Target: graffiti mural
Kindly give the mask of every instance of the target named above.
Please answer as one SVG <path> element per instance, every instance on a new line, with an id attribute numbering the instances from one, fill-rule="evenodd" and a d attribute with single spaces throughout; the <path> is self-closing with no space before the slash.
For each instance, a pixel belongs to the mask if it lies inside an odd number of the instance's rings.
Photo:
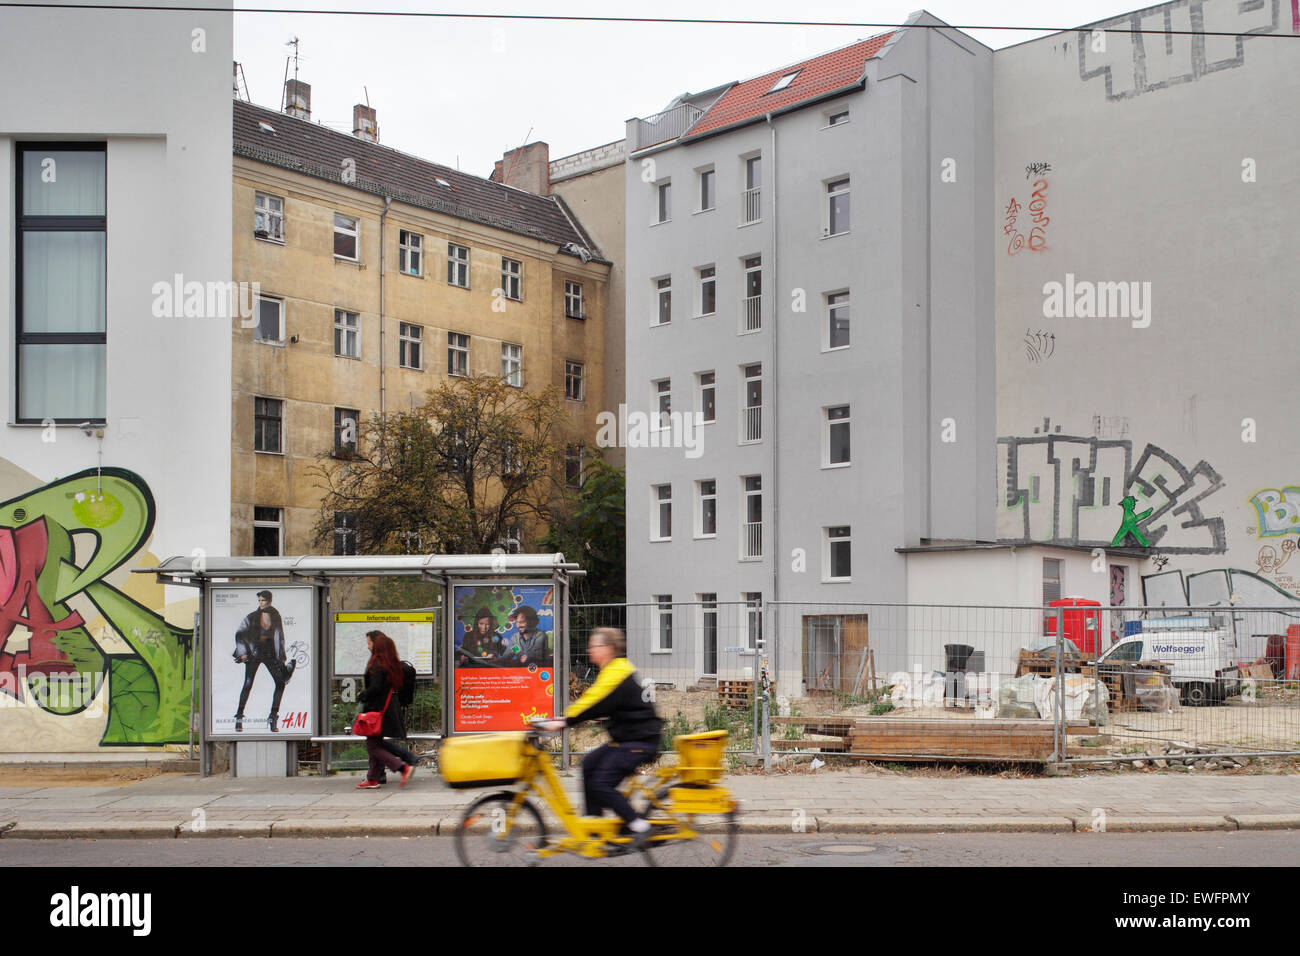
<path id="1" fill-rule="evenodd" d="M 1054 353 L 1055 345 L 1055 333 L 1043 330 L 1033 330 L 1027 329 L 1023 340 L 1025 344 L 1028 357 L 1031 363 L 1037 363 L 1051 357 Z"/>
<path id="2" fill-rule="evenodd" d="M 158 745 L 188 741 L 192 632 L 176 627 L 105 580 L 145 547 L 155 523 L 154 500 L 141 477 L 121 468 L 82 471 L 0 504 L 0 705 L 1 749 L 36 749 L 9 738 L 19 708 L 31 708 L 89 726 L 88 716 L 103 724 L 98 746 Z M 87 614 L 96 610 L 104 622 L 93 632 Z"/>
<path id="3" fill-rule="evenodd" d="M 1253 36 L 1286 30 L 1281 0 L 1176 0 L 1102 21 L 1078 32 L 1079 76 L 1085 82 L 1103 77 L 1106 100 L 1120 101 L 1197 80 L 1209 74 L 1242 66 L 1245 61 L 1245 41 Z M 1300 33 L 1300 18 L 1292 1 L 1291 32 Z M 1117 31 L 1097 35 L 1092 31 Z"/>
<path id="4" fill-rule="evenodd" d="M 1252 496 L 1249 500 L 1256 512 L 1258 520 L 1258 537 L 1272 537 L 1290 534 L 1300 534 L 1300 487 L 1289 486 L 1281 489 L 1264 489 Z"/>
<path id="5" fill-rule="evenodd" d="M 1128 496 L 1141 511 L 1135 518 L 1135 526 L 1150 547 L 1158 547 L 1163 553 L 1216 554 L 1226 552 L 1226 530 L 1222 517 L 1208 517 L 1202 513 L 1202 502 L 1223 487 L 1223 478 L 1204 460 L 1189 468 L 1160 447 L 1147 443 L 1134 465 L 1133 444 L 1130 440 L 1064 435 L 1046 419 L 1033 436 L 999 438 L 999 483 L 1003 513 L 998 524 L 1012 533 L 998 539 L 1004 543 L 1047 543 L 1093 547 L 1111 547 L 1121 515 L 1118 508 Z"/>
<path id="6" fill-rule="evenodd" d="M 1007 255 L 1015 255 L 1027 248 L 1033 252 L 1046 251 L 1046 229 L 1051 220 L 1046 214 L 1048 181 L 1041 178 L 1033 183 L 1027 209 L 1012 196 L 1005 209 L 1003 232 L 1008 238 Z M 1027 223 L 1017 224 L 1022 212 L 1026 213 Z M 1027 235 L 1020 231 L 1026 226 L 1029 230 Z"/>
<path id="7" fill-rule="evenodd" d="M 1276 608 L 1272 613 L 1253 612 L 1242 622 L 1249 626 L 1237 634 L 1238 646 L 1243 660 L 1255 660 L 1263 655 L 1268 634 L 1286 634 L 1288 627 L 1300 624 L 1300 598 L 1252 572 L 1235 568 L 1220 568 L 1186 575 L 1177 570 L 1142 576 L 1144 603 L 1150 607 L 1192 608 L 1235 607 L 1240 608 Z"/>

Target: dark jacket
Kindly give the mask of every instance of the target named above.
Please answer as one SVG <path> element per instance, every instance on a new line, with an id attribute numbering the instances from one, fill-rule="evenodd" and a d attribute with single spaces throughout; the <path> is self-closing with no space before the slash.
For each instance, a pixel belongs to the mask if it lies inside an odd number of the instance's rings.
<path id="1" fill-rule="evenodd" d="M 237 658 L 246 656 L 253 660 L 274 658 L 282 663 L 286 661 L 285 643 L 282 620 L 278 611 L 272 607 L 251 611 L 241 622 L 235 633 L 235 649 L 234 656 Z M 260 618 L 263 612 L 269 613 L 272 621 L 272 638 L 268 641 L 261 640 Z"/>
<path id="2" fill-rule="evenodd" d="M 378 711 L 384 708 L 390 685 L 387 675 L 382 669 L 372 668 L 365 672 L 365 685 L 359 701 L 360 712 Z M 398 690 L 394 689 L 392 697 L 384 714 L 382 732 L 384 736 L 403 739 L 407 736 L 401 714 L 401 708 L 398 702 Z"/>
<path id="3" fill-rule="evenodd" d="M 634 667 L 624 656 L 610 661 L 599 673 L 595 682 L 566 712 L 567 723 L 572 726 L 588 720 L 604 718 L 608 720 L 607 728 L 614 742 L 652 742 L 656 751 L 660 744 L 662 725 L 652 702 L 648 700 Z"/>

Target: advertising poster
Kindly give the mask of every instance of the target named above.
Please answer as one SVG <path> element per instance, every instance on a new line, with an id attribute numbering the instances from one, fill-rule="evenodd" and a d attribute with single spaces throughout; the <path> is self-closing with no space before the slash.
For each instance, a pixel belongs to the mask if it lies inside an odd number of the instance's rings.
<path id="1" fill-rule="evenodd" d="M 315 728 L 312 663 L 317 651 L 314 587 L 271 584 L 245 584 L 211 587 L 211 613 L 207 656 L 210 691 L 208 717 L 208 739 L 309 739 Z"/>
<path id="2" fill-rule="evenodd" d="M 363 676 L 370 654 L 364 635 L 373 630 L 381 631 L 395 642 L 399 659 L 411 663 L 419 676 L 434 676 L 434 636 L 437 614 L 433 611 L 360 611 L 334 613 L 334 676 Z"/>
<path id="3" fill-rule="evenodd" d="M 453 730 L 458 732 L 521 730 L 534 718 L 554 716 L 554 705 L 556 628 L 553 614 L 554 588 L 549 584 L 457 584 L 453 589 Z"/>

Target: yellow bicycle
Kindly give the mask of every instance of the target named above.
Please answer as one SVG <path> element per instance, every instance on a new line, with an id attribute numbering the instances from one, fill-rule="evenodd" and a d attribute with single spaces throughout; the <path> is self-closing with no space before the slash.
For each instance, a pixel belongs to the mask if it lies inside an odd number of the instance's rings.
<path id="1" fill-rule="evenodd" d="M 465 809 L 454 837 L 458 859 L 467 866 L 533 865 L 564 852 L 598 860 L 632 851 L 632 835 L 622 833 L 622 821 L 616 817 L 582 817 L 573 808 L 549 753 L 540 747 L 541 731 L 472 735 L 445 740 L 439 754 L 440 773 L 453 788 L 479 788 L 513 783 L 517 788 L 483 795 Z M 734 852 L 739 830 L 737 802 L 729 790 L 720 784 L 727 731 L 713 731 L 676 737 L 674 743 L 679 759 L 675 765 L 656 768 L 646 780 L 635 779 L 622 789 L 635 806 L 639 800 L 653 831 L 644 846 L 644 858 L 652 865 L 727 865 Z M 533 796 L 552 811 L 563 827 L 564 834 L 551 837 Z"/>

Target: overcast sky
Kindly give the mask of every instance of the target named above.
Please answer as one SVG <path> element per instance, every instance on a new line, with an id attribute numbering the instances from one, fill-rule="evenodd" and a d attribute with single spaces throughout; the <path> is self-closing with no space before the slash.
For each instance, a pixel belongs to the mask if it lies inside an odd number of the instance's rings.
<path id="1" fill-rule="evenodd" d="M 299 77 L 312 86 L 312 119 L 350 133 L 353 105 L 367 100 L 377 110 L 382 144 L 486 177 L 504 151 L 528 141 L 547 141 L 552 159 L 623 138 L 625 119 L 657 113 L 675 96 L 770 72 L 784 65 L 884 31 L 880 28 L 596 23 L 294 14 L 235 14 L 235 59 L 242 64 L 252 102 L 278 109 L 291 37 L 300 38 Z M 792 20 L 901 24 L 918 6 L 915 1 L 871 3 L 834 0 L 722 2 L 718 0 L 658 0 L 654 3 L 612 3 L 606 0 L 487 0 L 483 5 L 461 0 L 275 0 L 278 7 L 597 16 Z M 1061 0 L 1052 4 L 1022 0 L 937 0 L 924 9 L 951 24 L 1070 28 L 1139 8 L 1119 0 Z M 983 30 L 970 33 L 994 49 L 1031 39 L 1043 33 Z"/>

